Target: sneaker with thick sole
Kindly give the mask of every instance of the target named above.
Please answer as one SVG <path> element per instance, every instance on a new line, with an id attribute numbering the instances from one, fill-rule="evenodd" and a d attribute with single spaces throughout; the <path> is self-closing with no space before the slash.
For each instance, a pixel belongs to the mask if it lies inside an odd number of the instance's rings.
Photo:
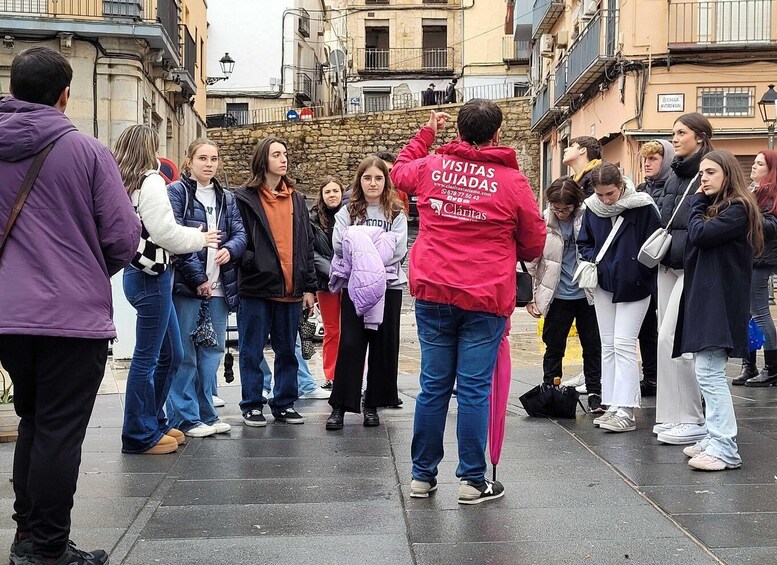
<path id="1" fill-rule="evenodd" d="M 317 387 L 316 389 L 310 392 L 300 395 L 299 399 L 329 399 L 331 395 L 331 390 L 327 390 L 320 387 Z"/>
<path id="2" fill-rule="evenodd" d="M 693 469 L 705 471 L 720 471 L 730 469 L 736 469 L 741 467 L 741 463 L 729 464 L 722 460 L 705 453 L 700 453 L 700 454 L 692 458 L 688 461 L 688 465 Z"/>
<path id="3" fill-rule="evenodd" d="M 500 498 L 504 495 L 504 486 L 498 481 L 494 481 L 484 478 L 483 482 L 479 484 L 472 481 L 464 480 L 460 482 L 458 497 L 458 504 L 472 505 Z"/>
<path id="4" fill-rule="evenodd" d="M 429 481 L 424 481 L 413 479 L 411 480 L 410 491 L 410 497 L 417 498 L 426 498 L 437 489 L 437 480 L 433 478 Z"/>
<path id="5" fill-rule="evenodd" d="M 184 433 L 179 430 L 175 428 L 172 428 L 166 432 L 166 436 L 167 435 L 176 439 L 177 443 L 181 445 L 185 442 L 186 438 Z"/>
<path id="6" fill-rule="evenodd" d="M 665 432 L 678 425 L 677 423 L 658 423 L 653 427 L 652 432 L 654 435 L 658 435 L 660 433 Z"/>
<path id="7" fill-rule="evenodd" d="M 207 437 L 216 433 L 216 429 L 212 426 L 202 423 L 184 432 L 186 436 L 198 438 Z"/>
<path id="8" fill-rule="evenodd" d="M 704 452 L 700 444 L 698 442 L 697 444 L 688 446 L 683 449 L 683 453 L 690 458 L 696 457 Z"/>
<path id="9" fill-rule="evenodd" d="M 560 383 L 560 386 L 565 387 L 575 387 L 580 386 L 585 384 L 585 374 L 581 371 L 578 375 L 574 377 Z"/>
<path id="10" fill-rule="evenodd" d="M 264 427 L 268 424 L 261 410 L 254 409 L 247 412 L 243 413 L 243 424 L 252 427 Z"/>
<path id="11" fill-rule="evenodd" d="M 214 407 L 224 407 L 225 405 L 225 401 L 219 397 L 213 394 L 212 398 L 212 402 Z"/>
<path id="12" fill-rule="evenodd" d="M 176 451 L 179 445 L 176 439 L 167 435 L 163 435 L 161 439 L 153 446 L 147 450 L 143 452 L 144 454 L 155 455 L 168 454 Z"/>
<path id="13" fill-rule="evenodd" d="M 575 387 L 575 389 L 579 394 L 584 395 L 588 394 L 587 387 L 585 383 L 583 384 Z"/>
<path id="14" fill-rule="evenodd" d="M 593 424 L 598 427 L 599 427 L 604 423 L 611 419 L 611 418 L 615 416 L 616 411 L 608 411 L 593 420 Z"/>
<path id="15" fill-rule="evenodd" d="M 366 427 L 375 427 L 380 425 L 380 421 L 378 413 L 376 408 L 364 408 L 363 425 Z"/>
<path id="16" fill-rule="evenodd" d="M 705 425 L 686 423 L 676 425 L 667 431 L 661 432 L 656 436 L 659 442 L 674 445 L 679 445 L 694 444 L 702 440 L 707 434 L 707 429 Z"/>
<path id="17" fill-rule="evenodd" d="M 588 396 L 588 400 L 589 410 L 591 413 L 602 414 L 606 412 L 606 408 L 602 404 L 600 395 L 596 394 L 592 394 Z"/>
<path id="18" fill-rule="evenodd" d="M 305 420 L 294 408 L 289 408 L 279 411 L 273 411 L 273 416 L 276 422 L 281 422 L 291 424 L 303 424 Z"/>
<path id="19" fill-rule="evenodd" d="M 600 428 L 614 432 L 627 432 L 636 430 L 636 420 L 623 414 L 616 413 L 612 418 L 600 424 Z"/>
<path id="20" fill-rule="evenodd" d="M 10 556 L 10 563 L 13 565 L 107 565 L 109 562 L 108 554 L 102 550 L 94 550 L 90 552 L 79 550 L 72 541 L 68 541 L 68 546 L 64 553 L 59 557 L 55 559 L 51 558 L 43 558 L 33 554 L 33 548 L 31 539 L 27 538 L 12 545 L 12 550 Z"/>
<path id="21" fill-rule="evenodd" d="M 208 425 L 215 429 L 215 434 L 220 434 L 227 433 L 231 431 L 231 425 L 228 424 L 220 420 L 218 420 Z"/>

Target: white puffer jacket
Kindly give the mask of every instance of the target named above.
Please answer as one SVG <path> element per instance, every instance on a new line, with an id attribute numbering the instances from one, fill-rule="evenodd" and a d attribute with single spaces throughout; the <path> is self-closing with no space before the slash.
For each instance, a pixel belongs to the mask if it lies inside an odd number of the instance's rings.
<path id="1" fill-rule="evenodd" d="M 558 218 L 547 207 L 544 212 L 547 229 L 547 235 L 544 250 L 542 256 L 531 263 L 527 263 L 527 269 L 533 277 L 535 305 L 542 315 L 546 316 L 551 303 L 553 299 L 560 280 L 564 245 Z M 580 230 L 585 206 L 581 206 L 574 212 L 574 236 L 576 241 Z M 589 304 L 593 304 L 593 294 L 592 290 L 585 290 L 586 296 Z"/>

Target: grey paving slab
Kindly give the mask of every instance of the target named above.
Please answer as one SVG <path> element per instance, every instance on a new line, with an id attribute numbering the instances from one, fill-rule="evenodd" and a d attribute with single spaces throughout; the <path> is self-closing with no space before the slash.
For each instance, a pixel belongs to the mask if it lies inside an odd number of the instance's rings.
<path id="1" fill-rule="evenodd" d="M 404 535 L 405 523 L 401 505 L 398 498 L 392 501 L 372 501 L 360 503 L 270 504 L 251 504 L 211 506 L 161 506 L 141 533 L 141 539 L 189 539 L 219 537 L 238 537 L 298 535 L 384 535 L 389 534 Z"/>
<path id="2" fill-rule="evenodd" d="M 639 486 L 676 485 L 686 485 L 709 486 L 729 484 L 775 484 L 775 470 L 773 466 L 761 466 L 745 465 L 741 468 L 722 472 L 706 472 L 692 470 L 686 463 L 670 464 L 652 464 L 648 465 L 642 464 L 617 464 L 617 469 Z"/>
<path id="3" fill-rule="evenodd" d="M 677 485 L 642 487 L 639 489 L 670 514 L 760 512 L 774 512 L 777 498 L 777 480 L 774 484 L 766 485 L 720 485 L 705 487 Z"/>
<path id="4" fill-rule="evenodd" d="M 717 548 L 713 550 L 716 556 L 717 556 L 726 563 L 733 565 L 774 565 L 777 552 L 777 545 L 770 547 L 740 548 Z"/>
<path id="5" fill-rule="evenodd" d="M 690 530 L 706 545 L 711 548 L 754 547 L 777 547 L 777 513 L 762 513 L 740 512 L 742 513 L 694 514 L 679 514 L 674 517 L 683 525 Z M 773 560 L 777 563 L 777 553 Z"/>
<path id="6" fill-rule="evenodd" d="M 120 453 L 118 449 L 112 453 L 107 455 L 102 453 L 83 453 L 80 469 L 80 473 L 118 473 L 122 474 L 131 473 L 168 473 L 175 465 L 186 450 L 187 446 L 181 446 L 177 452 L 169 454 L 152 456 Z"/>
<path id="7" fill-rule="evenodd" d="M 500 462 L 498 466 L 498 479 L 506 484 L 513 483 L 521 483 L 548 479 L 552 477 L 558 481 L 581 485 L 596 481 L 619 480 L 607 465 L 596 459 L 586 462 L 584 476 L 582 476 L 580 464 L 558 463 L 551 459 L 544 461 L 532 461 L 520 462 L 510 461 Z M 456 461 L 444 460 L 439 466 L 437 480 L 441 483 L 459 482 L 454 473 L 457 466 Z M 399 478 L 402 483 L 409 483 L 411 468 L 409 463 L 405 472 L 399 466 Z M 487 473 L 490 478 L 491 469 L 490 465 Z"/>
<path id="8" fill-rule="evenodd" d="M 480 507 L 476 506 L 450 511 L 432 511 L 408 510 L 407 516 L 410 538 L 413 543 L 443 542 L 448 543 L 552 540 L 609 540 L 675 538 L 681 538 L 685 535 L 667 520 L 656 520 L 656 510 L 649 506 L 610 507 L 607 512 L 598 512 L 594 521 L 591 510 L 586 508 L 527 508 L 517 509 L 504 506 L 501 499 Z"/>
<path id="9" fill-rule="evenodd" d="M 365 478 L 355 481 L 345 481 L 338 477 L 319 477 L 308 479 L 241 479 L 227 480 L 223 479 L 199 481 L 195 480 L 178 480 L 164 498 L 163 504 L 168 506 L 249 504 L 297 504 L 343 502 L 359 502 L 389 500 L 398 500 L 399 487 L 395 480 L 386 479 L 380 480 Z"/>
<path id="10" fill-rule="evenodd" d="M 343 480 L 359 479 L 365 477 L 395 477 L 393 460 L 389 457 L 353 457 L 333 458 L 323 465 L 317 458 L 309 456 L 302 458 L 276 457 L 244 458 L 192 459 L 183 463 L 180 472 L 180 479 L 241 479 L 339 477 Z"/>
<path id="11" fill-rule="evenodd" d="M 107 527 L 87 527 L 85 528 L 75 527 L 71 529 L 71 539 L 75 541 L 78 548 L 86 550 L 100 548 L 110 553 L 125 533 L 126 528 L 120 527 L 111 528 Z M 0 544 L 4 557 L 13 540 L 15 529 L 12 524 L 7 524 L 4 522 L 0 531 Z M 112 565 L 115 560 L 111 560 Z"/>
<path id="12" fill-rule="evenodd" d="M 194 458 L 223 457 L 304 457 L 315 454 L 316 458 L 333 457 L 338 458 L 346 456 L 391 456 L 391 449 L 387 437 L 362 438 L 327 436 L 322 438 L 251 439 L 243 438 L 238 441 L 203 441 L 195 453 Z"/>
<path id="13" fill-rule="evenodd" d="M 374 534 L 369 536 L 343 535 L 314 536 L 304 535 L 264 536 L 256 533 L 253 537 L 224 539 L 140 540 L 122 564 L 127 565 L 146 565 L 157 563 L 168 565 L 182 565 L 228 563 L 232 565 L 248 565 L 280 563 L 292 563 L 296 565 L 317 565 L 335 563 L 343 565 L 368 563 L 378 565 L 403 565 L 413 563 L 406 537 L 402 535 L 386 535 Z"/>
<path id="14" fill-rule="evenodd" d="M 690 540 L 682 538 L 662 539 L 596 540 L 577 540 L 573 541 L 557 540 L 550 542 L 545 540 L 510 542 L 441 544 L 413 544 L 417 565 L 477 564 L 482 565 L 593 564 L 600 565 L 708 565 L 719 563 Z"/>

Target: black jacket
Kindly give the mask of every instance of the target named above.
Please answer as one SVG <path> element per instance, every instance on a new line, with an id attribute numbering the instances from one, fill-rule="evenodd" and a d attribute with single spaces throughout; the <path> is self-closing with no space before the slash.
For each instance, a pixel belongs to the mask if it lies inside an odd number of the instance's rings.
<path id="1" fill-rule="evenodd" d="M 662 195 L 666 184 L 666 179 L 658 179 L 646 178 L 646 181 L 637 186 L 637 191 L 647 193 L 657 202 Z"/>
<path id="2" fill-rule="evenodd" d="M 342 207 L 342 204 L 333 210 L 327 210 L 327 216 L 328 224 L 325 230 L 321 224 L 318 215 L 318 207 L 314 206 L 310 211 L 310 222 L 314 238 L 314 259 L 318 289 L 320 291 L 329 291 L 328 287 L 331 262 L 334 252 L 332 243 L 332 239 L 335 221 L 334 216 Z"/>
<path id="3" fill-rule="evenodd" d="M 769 213 L 763 213 L 762 222 L 764 234 L 764 249 L 762 253 L 759 257 L 755 258 L 753 266 L 759 268 L 773 268 L 777 267 L 777 217 Z"/>
<path id="4" fill-rule="evenodd" d="M 594 187 L 592 183 L 591 176 L 591 171 L 589 170 L 582 176 L 578 184 L 583 191 L 586 198 L 590 196 L 594 193 Z"/>
<path id="5" fill-rule="evenodd" d="M 218 229 L 222 231 L 221 247 L 228 249 L 231 257 L 230 261 L 220 267 L 222 285 L 230 310 L 236 310 L 238 303 L 237 265 L 246 247 L 246 237 L 241 218 L 233 195 L 223 189 L 218 182 L 214 179 L 218 212 Z M 204 207 L 196 198 L 197 182 L 182 173 L 180 179 L 168 185 L 168 193 L 176 220 L 179 224 L 190 227 L 202 227 L 207 232 L 207 215 Z M 197 298 L 196 288 L 209 280 L 206 273 L 207 255 L 207 248 L 198 252 L 177 257 L 175 262 L 174 283 L 173 293 Z"/>
<path id="6" fill-rule="evenodd" d="M 658 198 L 656 202 L 660 210 L 662 226 L 666 227 L 677 205 L 681 205 L 671 225 L 672 240 L 670 250 L 660 264 L 675 269 L 682 269 L 686 246 L 690 198 L 700 186 L 700 179 L 696 177 L 703 155 L 698 152 L 687 159 L 676 156 L 671 165 L 672 173 L 666 182 L 663 192 Z M 694 176 L 696 179 L 688 192 L 688 197 L 680 203 L 685 192 Z"/>
<path id="7" fill-rule="evenodd" d="M 623 222 L 611 245 L 598 265 L 597 271 L 599 287 L 606 291 L 613 293 L 613 302 L 633 302 L 648 297 L 656 291 L 656 269 L 647 267 L 636 260 L 639 250 L 650 234 L 660 227 L 659 217 L 653 204 L 641 207 L 626 210 L 621 214 Z M 590 208 L 584 212 L 582 224 L 577 241 L 578 251 L 584 260 L 593 262 L 612 229 L 613 224 L 610 217 L 599 217 Z"/>
<path id="8" fill-rule="evenodd" d="M 259 196 L 256 190 L 240 187 L 234 191 L 246 234 L 247 240 L 247 248 L 242 258 L 238 275 L 238 292 L 241 297 L 256 298 L 280 298 L 288 296 L 284 288 L 283 274 L 276 245 L 269 228 L 269 223 Z M 295 190 L 292 194 L 293 210 L 293 263 L 294 267 L 292 276 L 293 296 L 301 298 L 304 292 L 316 292 L 316 281 L 314 265 L 313 237 L 304 196 Z"/>
<path id="9" fill-rule="evenodd" d="M 689 221 L 684 263 L 685 274 L 684 287 L 675 339 L 674 357 L 684 353 L 695 353 L 709 347 L 726 348 L 730 357 L 741 358 L 748 355 L 748 325 L 750 317 L 750 296 L 752 261 L 752 249 L 747 239 L 749 224 L 745 208 L 741 203 L 735 202 L 716 217 L 706 221 L 702 217 L 712 201 L 704 193 L 689 196 Z"/>

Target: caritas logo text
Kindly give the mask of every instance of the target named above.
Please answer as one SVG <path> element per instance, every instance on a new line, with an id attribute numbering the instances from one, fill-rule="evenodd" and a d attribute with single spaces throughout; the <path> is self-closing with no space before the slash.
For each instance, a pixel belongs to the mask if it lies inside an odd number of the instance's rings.
<path id="1" fill-rule="evenodd" d="M 435 213 L 440 216 L 453 218 L 466 221 L 485 221 L 487 218 L 487 213 L 479 211 L 450 202 L 445 202 L 438 199 L 430 198 L 429 202 L 432 209 Z"/>

